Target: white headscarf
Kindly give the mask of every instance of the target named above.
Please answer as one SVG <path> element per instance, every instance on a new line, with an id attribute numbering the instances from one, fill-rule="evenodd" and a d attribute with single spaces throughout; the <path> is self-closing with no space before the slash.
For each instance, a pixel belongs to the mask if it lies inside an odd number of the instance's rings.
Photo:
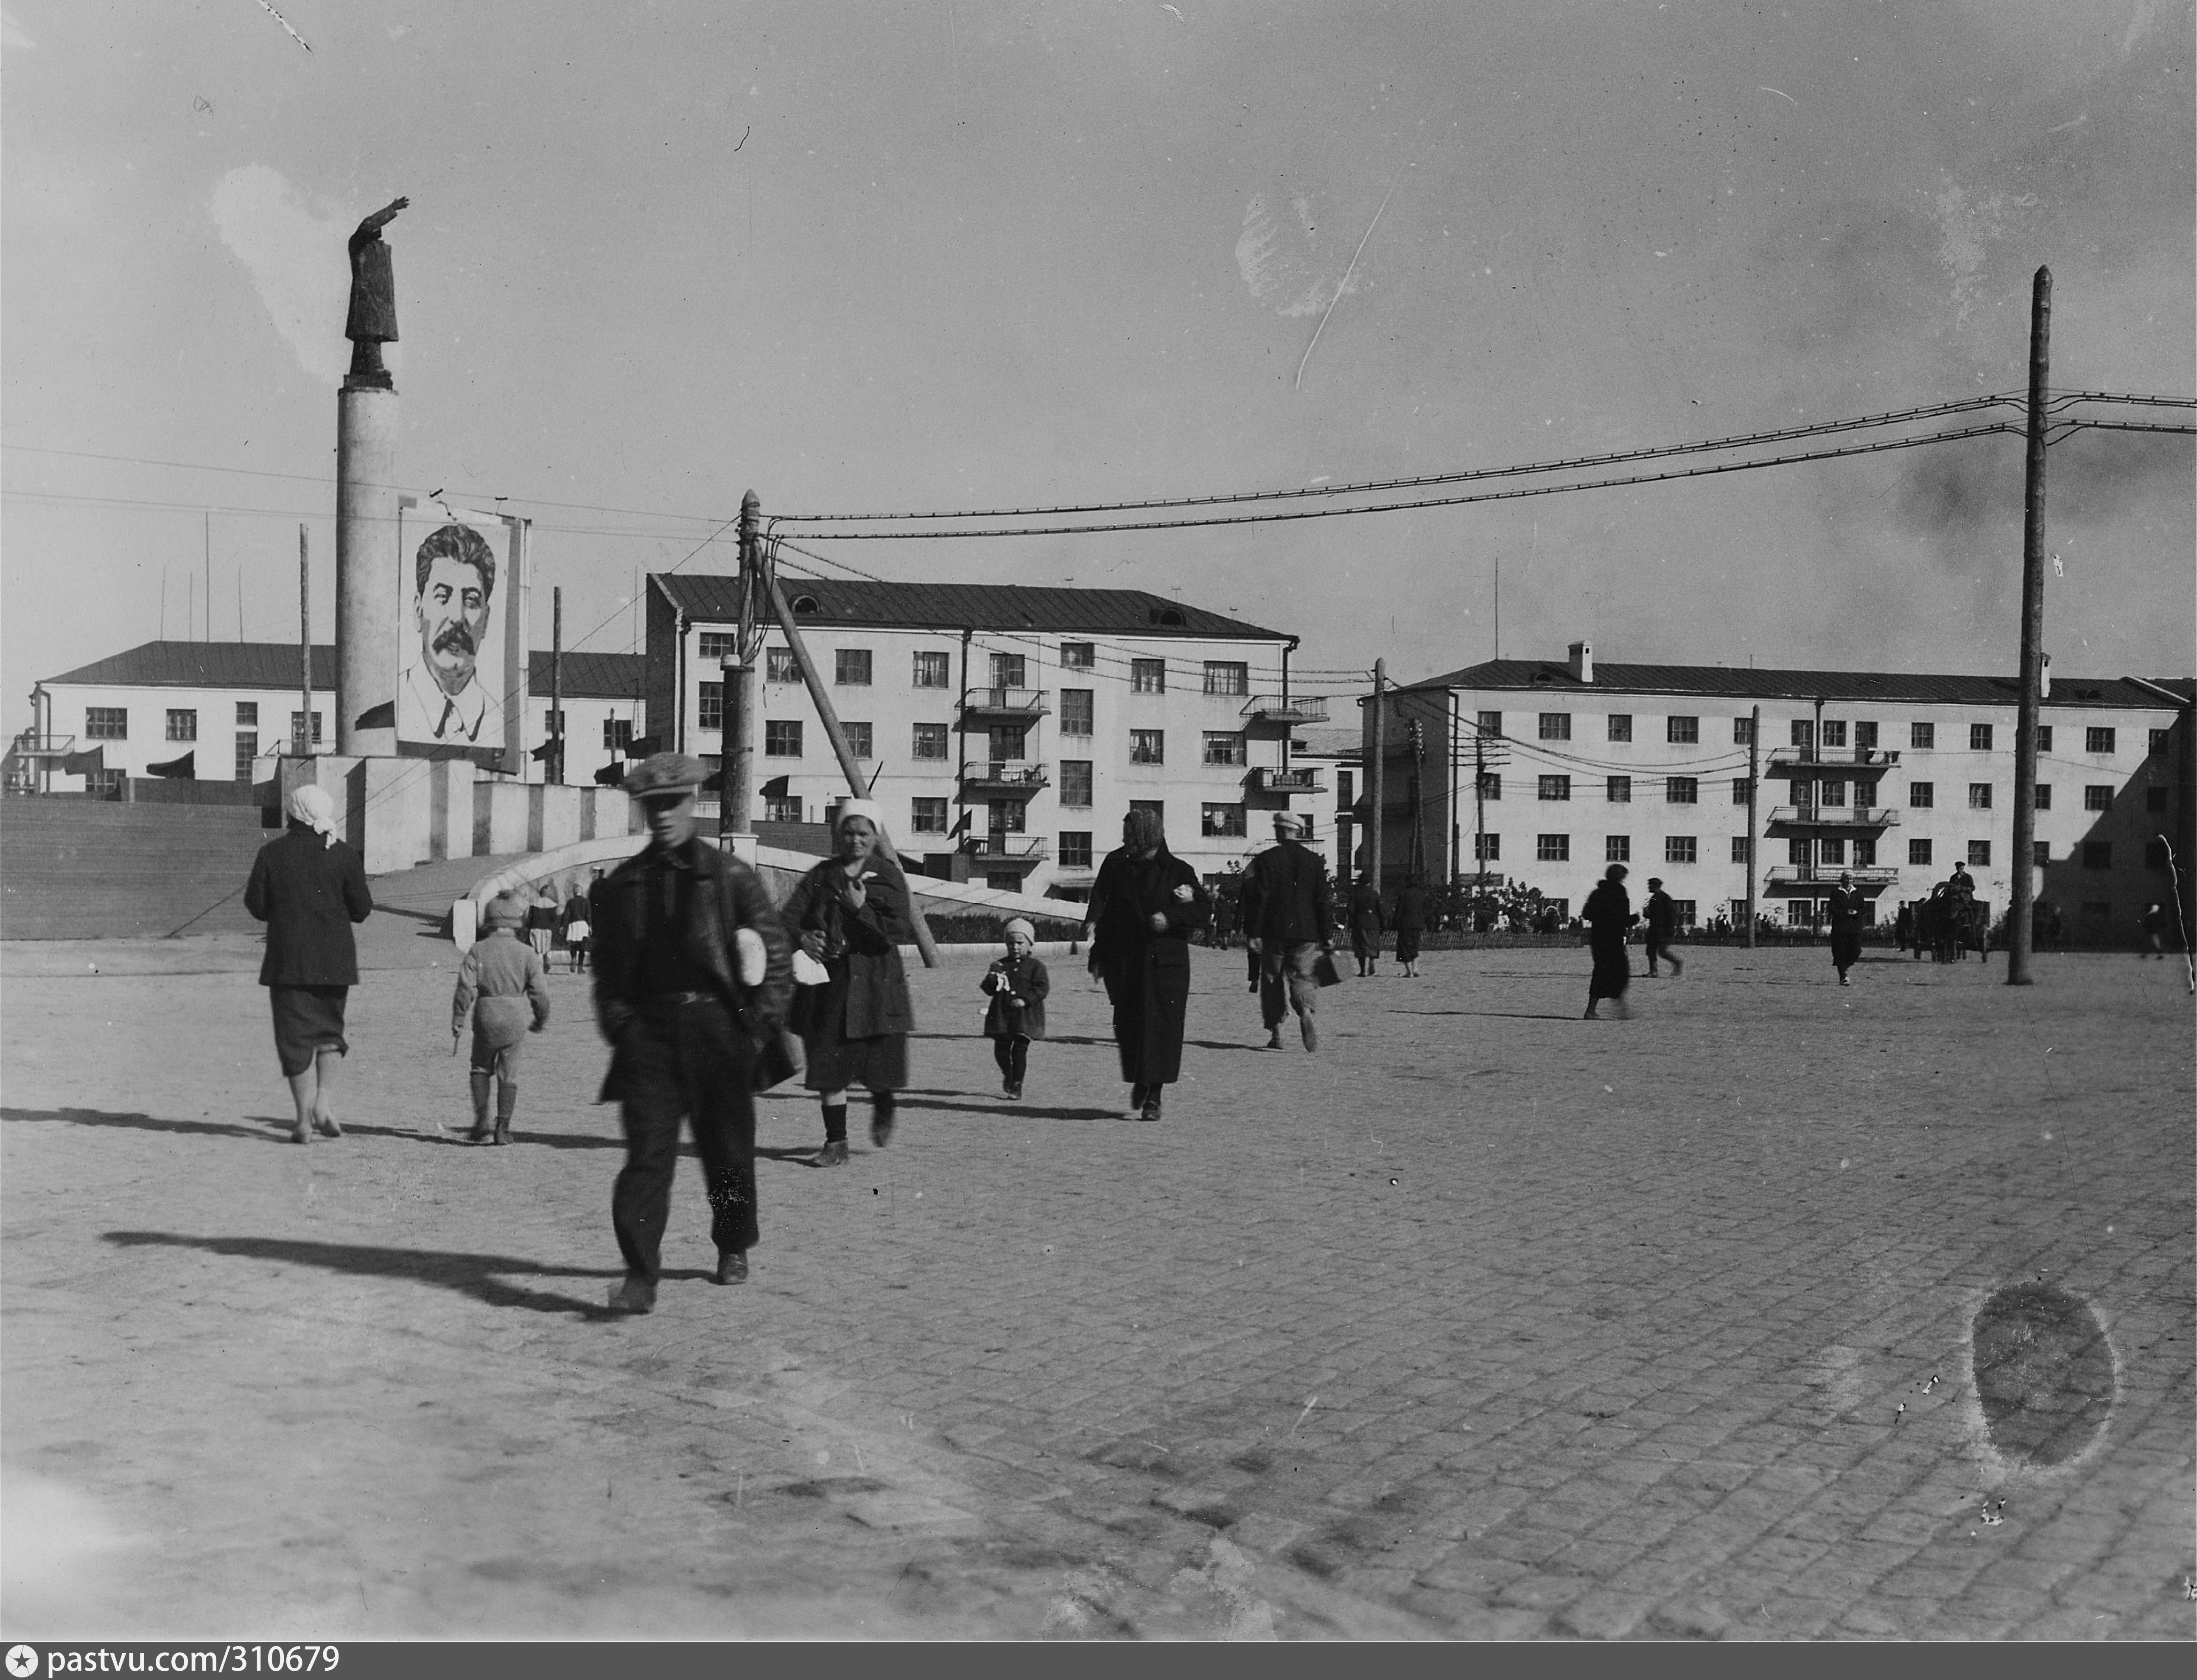
<path id="1" fill-rule="evenodd" d="M 884 815 L 880 804 L 868 799 L 849 798 L 840 805 L 832 819 L 832 830 L 834 833 L 851 817 L 867 818 L 876 832 L 884 833 Z"/>
<path id="2" fill-rule="evenodd" d="M 301 823 L 323 837 L 323 849 L 333 846 L 337 838 L 333 801 L 328 791 L 316 784 L 302 784 L 294 788 L 283 802 L 287 819 Z"/>

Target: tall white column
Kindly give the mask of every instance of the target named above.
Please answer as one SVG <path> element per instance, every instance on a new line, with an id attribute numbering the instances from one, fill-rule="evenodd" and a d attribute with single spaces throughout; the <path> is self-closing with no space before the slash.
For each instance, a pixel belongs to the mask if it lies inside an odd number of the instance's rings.
<path id="1" fill-rule="evenodd" d="M 398 574 L 396 467 L 398 398 L 394 390 L 345 386 L 339 394 L 335 750 L 351 756 L 394 756 L 396 750 L 395 702 L 402 642 L 401 604 L 409 595 Z"/>

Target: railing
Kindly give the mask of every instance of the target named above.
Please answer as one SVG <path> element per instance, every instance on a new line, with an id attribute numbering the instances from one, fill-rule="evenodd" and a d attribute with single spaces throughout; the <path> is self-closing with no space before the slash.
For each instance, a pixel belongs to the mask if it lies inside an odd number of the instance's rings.
<path id="1" fill-rule="evenodd" d="M 1049 785 L 1045 764 L 1023 762 L 987 762 L 970 763 L 963 775 L 965 787 L 1033 794 Z"/>
<path id="2" fill-rule="evenodd" d="M 1291 724 L 1325 722 L 1329 719 L 1328 697 L 1269 694 L 1252 697 L 1243 708 L 1242 715 L 1263 721 Z"/>
<path id="3" fill-rule="evenodd" d="M 1019 864 L 1032 864 L 1044 860 L 1050 854 L 1050 843 L 1045 837 L 1012 834 L 988 834 L 977 837 L 971 852 L 971 860 L 990 863 L 1007 862 Z"/>
<path id="4" fill-rule="evenodd" d="M 1324 791 L 1316 771 L 1312 769 L 1285 769 L 1272 767 L 1261 767 L 1251 770 L 1249 779 L 1250 787 L 1256 792 L 1276 794 L 1316 794 Z"/>
<path id="5" fill-rule="evenodd" d="M 1772 749 L 1768 754 L 1767 767 L 1772 770 L 1805 767 L 1829 768 L 1881 770 L 1897 765 L 1901 758 L 1898 750 L 1876 748 L 1841 748 L 1787 747 Z"/>
<path id="6" fill-rule="evenodd" d="M 962 707 L 965 714 L 984 713 L 1029 716 L 1041 715 L 1049 711 L 1044 690 L 1000 687 L 973 689 Z"/>
<path id="7" fill-rule="evenodd" d="M 1855 885 L 1890 885 L 1897 883 L 1900 874 L 1898 868 L 1881 866 L 1785 865 L 1771 866 L 1765 873 L 1765 883 L 1778 885 L 1815 885 L 1828 889 L 1837 885 L 1841 875 L 1849 876 Z"/>
<path id="8" fill-rule="evenodd" d="M 1773 826 L 1880 829 L 1898 825 L 1901 818 L 1893 808 L 1863 806 L 1837 807 L 1817 805 L 1775 807 L 1768 814 L 1767 822 Z"/>
<path id="9" fill-rule="evenodd" d="M 61 756 L 75 750 L 76 736 L 72 735 L 40 735 L 33 729 L 26 729 L 13 738 L 12 747 L 16 755 L 25 758 Z"/>

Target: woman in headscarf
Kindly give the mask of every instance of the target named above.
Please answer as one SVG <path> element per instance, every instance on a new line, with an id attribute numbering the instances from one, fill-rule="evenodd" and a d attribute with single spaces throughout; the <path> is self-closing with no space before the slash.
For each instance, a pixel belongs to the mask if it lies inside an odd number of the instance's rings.
<path id="1" fill-rule="evenodd" d="M 1422 877 L 1415 873 L 1408 876 L 1396 899 L 1394 924 L 1396 937 L 1395 955 L 1406 977 L 1417 977 L 1417 963 L 1421 953 L 1423 932 L 1426 924 L 1428 893 Z"/>
<path id="2" fill-rule="evenodd" d="M 1168 851 L 1160 813 L 1133 807 L 1123 821 L 1123 845 L 1105 857 L 1095 878 L 1085 920 L 1091 943 L 1089 971 L 1102 977 L 1112 1006 L 1114 1031 L 1124 1080 L 1131 1084 L 1131 1117 L 1155 1122 L 1162 1118 L 1162 1088 L 1180 1077 L 1185 1017 L 1190 983 L 1189 936 L 1211 917 L 1210 897 L 1191 866 Z"/>
<path id="3" fill-rule="evenodd" d="M 1597 1018 L 1597 1004 L 1603 997 L 1612 999 L 1621 1017 L 1628 1011 L 1623 998 L 1631 977 L 1626 941 L 1628 931 L 1638 918 L 1631 908 L 1629 896 L 1622 883 L 1628 872 L 1623 865 L 1613 864 L 1607 868 L 1604 879 L 1589 895 L 1581 914 L 1589 925 L 1593 967 L 1585 1018 Z"/>
<path id="4" fill-rule="evenodd" d="M 866 799 L 849 799 L 840 807 L 832 822 L 836 855 L 813 868 L 798 882 L 780 912 L 788 931 L 805 955 L 826 970 L 822 983 L 798 988 L 796 1022 L 806 1051 L 805 1086 L 820 1094 L 826 1138 L 817 1164 L 832 1167 L 847 1162 L 847 1092 L 858 1084 L 872 1093 L 872 1141 L 886 1146 L 896 1126 L 896 1092 L 907 1084 L 907 1039 L 914 1024 L 900 944 L 913 941 L 913 909 L 902 871 L 877 850 L 884 826 L 879 806 Z"/>
<path id="5" fill-rule="evenodd" d="M 245 890 L 245 905 L 252 917 L 267 924 L 266 948 L 258 982 L 269 989 L 275 1040 L 281 1071 L 290 1084 L 297 1114 L 293 1142 L 309 1144 L 316 1129 L 330 1137 L 341 1136 L 331 1099 L 336 1069 L 348 1049 L 344 1024 L 348 988 L 358 980 L 353 924 L 365 920 L 374 907 L 358 854 L 336 837 L 333 799 L 317 785 L 300 785 L 285 798 L 286 833 L 260 849 Z"/>

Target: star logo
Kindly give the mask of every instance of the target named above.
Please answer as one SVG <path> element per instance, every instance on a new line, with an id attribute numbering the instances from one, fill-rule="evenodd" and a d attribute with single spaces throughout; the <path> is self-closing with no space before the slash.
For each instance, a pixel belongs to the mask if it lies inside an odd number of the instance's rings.
<path id="1" fill-rule="evenodd" d="M 6 1663 L 9 1674 L 17 1680 L 26 1680 L 36 1672 L 38 1667 L 38 1656 L 34 1648 L 26 1644 L 20 1643 L 11 1647 L 7 1654 Z"/>

